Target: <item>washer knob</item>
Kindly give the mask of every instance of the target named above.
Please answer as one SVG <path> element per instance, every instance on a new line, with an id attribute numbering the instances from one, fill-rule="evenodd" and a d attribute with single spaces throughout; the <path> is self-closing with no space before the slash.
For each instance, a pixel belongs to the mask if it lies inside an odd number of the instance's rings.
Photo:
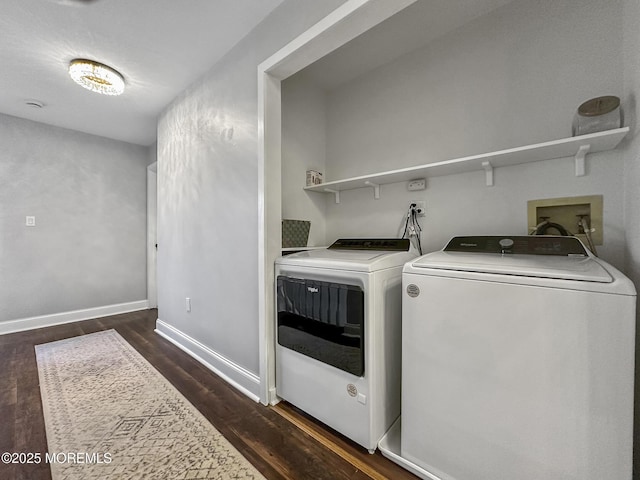
<path id="1" fill-rule="evenodd" d="M 502 254 L 506 253 L 510 253 L 510 251 L 514 244 L 513 240 L 509 238 L 506 238 L 502 239 L 498 242 L 501 248 L 501 252 Z"/>

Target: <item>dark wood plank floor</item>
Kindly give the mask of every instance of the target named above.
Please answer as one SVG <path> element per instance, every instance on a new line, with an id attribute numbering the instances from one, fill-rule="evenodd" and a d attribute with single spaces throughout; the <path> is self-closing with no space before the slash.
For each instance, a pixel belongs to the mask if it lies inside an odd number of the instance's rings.
<path id="1" fill-rule="evenodd" d="M 40 452 L 44 457 L 47 447 L 34 346 L 40 344 L 112 328 L 116 330 L 159 371 L 252 463 L 269 479 L 344 479 L 365 480 L 371 478 L 401 480 L 416 478 L 379 454 L 370 455 L 361 447 L 286 404 L 275 408 L 253 402 L 182 351 L 153 332 L 158 310 L 148 310 L 0 336 L 0 452 Z M 46 480 L 51 478 L 48 464 L 6 465 L 0 462 L 0 479 Z M 310 427 L 304 430 L 291 421 Z M 312 429 L 316 433 L 315 437 L 308 434 Z"/>

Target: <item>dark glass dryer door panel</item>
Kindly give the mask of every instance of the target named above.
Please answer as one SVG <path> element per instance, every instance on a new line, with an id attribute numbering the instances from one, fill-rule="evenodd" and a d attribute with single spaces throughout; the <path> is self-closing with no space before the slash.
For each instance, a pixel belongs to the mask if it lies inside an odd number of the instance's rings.
<path id="1" fill-rule="evenodd" d="M 277 280 L 277 337 L 280 345 L 360 377 L 364 374 L 364 292 L 360 286 L 279 276 Z"/>

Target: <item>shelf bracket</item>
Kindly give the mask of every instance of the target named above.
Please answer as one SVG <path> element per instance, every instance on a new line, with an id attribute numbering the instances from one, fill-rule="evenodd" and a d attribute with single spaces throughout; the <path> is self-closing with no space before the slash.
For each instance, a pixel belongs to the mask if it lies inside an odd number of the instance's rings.
<path id="1" fill-rule="evenodd" d="M 590 144 L 586 144 L 580 146 L 578 151 L 575 156 L 575 176 L 585 176 L 585 155 L 589 152 L 590 148 Z"/>
<path id="2" fill-rule="evenodd" d="M 380 197 L 380 185 L 369 181 L 365 181 L 365 185 L 372 187 L 373 187 L 374 191 L 374 199 L 379 199 Z"/>
<path id="3" fill-rule="evenodd" d="M 335 203 L 338 204 L 340 203 L 340 191 L 326 188 L 325 187 L 324 191 L 330 193 L 334 193 L 335 195 Z"/>
<path id="4" fill-rule="evenodd" d="M 494 169 L 490 162 L 491 161 L 482 161 L 482 166 L 485 172 L 486 186 L 494 186 L 494 182 L 493 171 Z"/>

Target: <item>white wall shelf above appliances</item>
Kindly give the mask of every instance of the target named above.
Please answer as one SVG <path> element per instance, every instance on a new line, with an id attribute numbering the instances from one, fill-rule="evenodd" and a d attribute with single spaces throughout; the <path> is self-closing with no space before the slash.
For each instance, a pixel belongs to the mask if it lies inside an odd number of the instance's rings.
<path id="1" fill-rule="evenodd" d="M 417 178 L 441 176 L 472 171 L 485 171 L 486 186 L 493 186 L 493 168 L 574 156 L 575 160 L 575 176 L 585 175 L 584 163 L 586 154 L 615 149 L 629 131 L 629 126 L 616 129 L 514 148 L 400 169 L 384 172 L 328 182 L 318 185 L 303 187 L 308 191 L 335 194 L 336 203 L 340 203 L 340 191 L 369 187 L 374 189 L 374 198 L 379 198 L 379 189 L 380 185 L 412 180 Z"/>

